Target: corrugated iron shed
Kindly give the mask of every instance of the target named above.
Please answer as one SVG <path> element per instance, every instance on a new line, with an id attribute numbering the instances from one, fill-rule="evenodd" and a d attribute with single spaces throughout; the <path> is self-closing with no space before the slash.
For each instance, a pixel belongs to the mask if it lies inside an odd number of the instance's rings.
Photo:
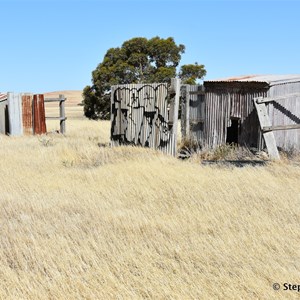
<path id="1" fill-rule="evenodd" d="M 278 102 L 276 101 L 268 103 L 267 108 L 270 120 L 273 126 L 288 126 L 300 124 L 300 97 L 292 97 L 292 95 L 300 93 L 300 74 L 290 74 L 286 75 L 252 75 L 238 76 L 212 80 L 204 81 L 205 93 L 205 117 L 204 124 L 205 138 L 203 143 L 213 147 L 231 141 L 231 132 L 233 132 L 234 140 L 240 144 L 245 144 L 251 147 L 260 147 L 261 143 L 261 136 L 259 124 L 256 112 L 254 109 L 253 99 L 259 97 L 285 97 Z M 291 148 L 300 148 L 300 129 L 293 130 L 282 130 L 274 132 L 277 146 L 287 150 Z"/>
<path id="2" fill-rule="evenodd" d="M 223 78 L 219 79 L 205 81 L 208 82 L 259 82 L 263 82 L 268 84 L 271 86 L 280 84 L 296 82 L 300 82 L 300 74 L 292 74 L 288 75 L 247 75 L 232 77 Z"/>

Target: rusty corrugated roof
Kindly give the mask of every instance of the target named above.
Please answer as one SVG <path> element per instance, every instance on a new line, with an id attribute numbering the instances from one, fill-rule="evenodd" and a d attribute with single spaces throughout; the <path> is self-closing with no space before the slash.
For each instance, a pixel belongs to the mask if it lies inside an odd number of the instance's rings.
<path id="1" fill-rule="evenodd" d="M 219 79 L 211 80 L 207 80 L 207 82 L 258 82 L 263 82 L 267 83 L 271 86 L 272 85 L 282 84 L 290 82 L 300 82 L 300 74 L 290 74 L 288 75 L 246 75 L 240 76 L 230 77 Z"/>

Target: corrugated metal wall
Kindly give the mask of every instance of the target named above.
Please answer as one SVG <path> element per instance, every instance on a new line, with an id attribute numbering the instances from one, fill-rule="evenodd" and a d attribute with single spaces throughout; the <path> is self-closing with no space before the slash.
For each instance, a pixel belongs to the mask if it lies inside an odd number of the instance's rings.
<path id="1" fill-rule="evenodd" d="M 46 133 L 45 109 L 44 104 L 44 95 L 36 95 L 20 93 L 7 93 L 7 99 L 0 101 L 0 133 L 4 134 L 8 134 L 12 136 L 19 136 L 23 134 L 41 134 Z"/>
<path id="2" fill-rule="evenodd" d="M 9 92 L 8 95 L 8 102 L 9 122 L 9 134 L 12 136 L 19 136 L 23 134 L 22 117 L 22 94 L 18 93 Z"/>
<path id="3" fill-rule="evenodd" d="M 33 95 L 29 94 L 26 94 L 22 96 L 22 113 L 23 129 L 23 133 L 26 135 L 32 135 L 33 133 L 33 108 L 32 104 L 33 100 Z"/>
<path id="4" fill-rule="evenodd" d="M 228 127 L 232 126 L 232 120 L 238 120 L 239 124 L 238 139 L 238 143 L 241 145 L 246 145 L 252 147 L 257 147 L 259 136 L 259 124 L 256 112 L 254 110 L 253 98 L 264 96 L 266 95 L 266 91 L 260 88 L 256 89 L 247 89 L 244 85 L 233 87 L 226 87 L 226 85 L 222 88 L 213 90 L 207 89 L 205 97 L 206 108 L 205 113 L 205 135 L 206 147 L 213 148 L 219 145 L 226 143 Z"/>
<path id="5" fill-rule="evenodd" d="M 300 93 L 300 82 L 290 82 L 271 85 L 273 83 L 250 81 L 223 81 L 218 82 L 204 82 L 205 96 L 201 96 L 196 101 L 195 95 L 191 96 L 189 102 L 187 98 L 192 86 L 185 86 L 182 90 L 182 112 L 181 117 L 183 138 L 188 136 L 186 122 L 188 117 L 192 125 L 192 119 L 204 118 L 204 126 L 196 126 L 193 133 L 192 126 L 190 127 L 190 137 L 197 140 L 202 147 L 214 148 L 222 144 L 226 143 L 228 130 L 231 125 L 233 120 L 237 120 L 239 124 L 238 137 L 238 144 L 250 147 L 259 147 L 261 140 L 260 128 L 256 110 L 254 109 L 253 99 L 259 97 L 271 97 L 285 96 L 291 94 Z M 283 100 L 268 103 L 268 110 L 272 126 L 282 126 L 287 125 L 300 124 L 300 97 L 293 97 Z M 300 129 L 295 129 L 291 130 L 286 130 L 274 131 L 277 146 L 288 151 L 291 148 L 300 148 Z M 202 88 L 201 86 L 194 86 L 193 91 Z M 189 115 L 185 110 L 189 105 Z"/>
<path id="6" fill-rule="evenodd" d="M 283 100 L 272 102 L 268 104 L 268 109 L 271 122 L 273 126 L 300 124 L 300 97 L 294 97 L 290 98 L 287 98 Z M 300 149 L 300 129 L 294 129 L 292 130 L 286 130 L 274 131 L 274 134 L 277 146 L 287 150 L 294 148 Z M 268 97 L 275 97 L 292 94 L 300 93 L 300 82 L 289 82 L 291 83 L 280 84 L 271 86 L 268 93 Z"/>
<path id="7" fill-rule="evenodd" d="M 256 112 L 254 110 L 253 97 L 266 96 L 268 86 L 264 83 L 256 82 L 247 83 L 237 82 L 205 82 L 204 87 L 199 85 L 195 86 L 190 86 L 193 91 L 203 91 L 205 88 L 205 95 L 191 95 L 190 102 L 190 122 L 191 126 L 190 133 L 191 137 L 199 142 L 200 146 L 207 148 L 214 148 L 222 144 L 226 143 L 228 127 L 232 126 L 232 120 L 238 120 L 239 124 L 238 141 L 240 145 L 246 145 L 252 147 L 257 147 L 259 139 L 259 124 Z M 186 126 L 185 108 L 183 105 L 182 120 L 183 126 Z M 187 134 L 182 130 L 184 138 Z M 196 126 L 192 128 L 193 122 Z M 186 102 L 186 95 L 184 99 Z"/>
<path id="8" fill-rule="evenodd" d="M 117 85 L 112 87 L 111 106 L 111 139 L 113 144 L 131 144 L 158 149 L 166 153 L 175 154 L 176 142 L 176 138 L 174 134 L 170 129 L 171 124 L 169 114 L 168 91 L 168 85 L 163 83 L 152 84 L 137 84 Z"/>
<path id="9" fill-rule="evenodd" d="M 201 85 L 182 85 L 181 92 L 181 126 L 182 136 L 191 140 L 196 141 L 201 144 L 204 139 L 204 129 L 205 107 L 205 100 L 204 87 Z"/>
<path id="10" fill-rule="evenodd" d="M 34 118 L 33 126 L 33 130 L 34 134 L 42 134 L 46 133 L 46 122 L 45 115 L 44 100 L 44 96 L 43 94 L 33 95 L 33 120 Z"/>

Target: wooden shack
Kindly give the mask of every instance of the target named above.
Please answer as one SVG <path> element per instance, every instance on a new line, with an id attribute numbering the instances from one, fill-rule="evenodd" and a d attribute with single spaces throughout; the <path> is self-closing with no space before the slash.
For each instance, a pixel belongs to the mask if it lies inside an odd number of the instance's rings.
<path id="1" fill-rule="evenodd" d="M 270 121 L 270 129 L 274 130 L 274 135 L 277 147 L 287 150 L 293 148 L 300 149 L 300 104 L 300 75 L 267 75 L 263 76 L 247 76 L 208 81 L 204 81 L 204 86 L 190 88 L 186 86 L 183 90 L 185 107 L 182 114 L 182 122 L 186 128 L 183 131 L 184 136 L 189 136 L 194 139 L 203 147 L 214 148 L 221 144 L 230 143 L 251 147 L 262 148 L 264 143 L 263 132 L 254 103 L 254 99 L 270 99 L 265 101 L 268 117 Z M 288 128 L 294 130 L 284 130 Z"/>

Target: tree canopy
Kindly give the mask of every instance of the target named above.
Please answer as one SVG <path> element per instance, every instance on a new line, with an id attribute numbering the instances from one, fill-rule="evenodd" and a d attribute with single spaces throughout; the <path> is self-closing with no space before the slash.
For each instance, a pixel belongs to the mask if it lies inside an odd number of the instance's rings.
<path id="1" fill-rule="evenodd" d="M 110 89 L 112 85 L 120 84 L 141 83 L 166 82 L 170 82 L 170 79 L 176 76 L 176 68 L 178 67 L 181 57 L 185 50 L 185 46 L 181 44 L 177 45 L 172 37 L 164 39 L 159 37 L 155 37 L 149 40 L 142 37 L 136 37 L 124 42 L 121 47 L 113 48 L 108 49 L 102 61 L 92 73 L 92 85 L 84 87 L 83 94 L 83 103 L 85 116 L 92 119 L 105 119 L 109 118 L 110 106 Z M 196 79 L 201 79 L 206 73 L 204 66 L 196 64 L 182 65 L 178 75 L 183 81 L 183 83 L 192 84 L 196 84 Z"/>

